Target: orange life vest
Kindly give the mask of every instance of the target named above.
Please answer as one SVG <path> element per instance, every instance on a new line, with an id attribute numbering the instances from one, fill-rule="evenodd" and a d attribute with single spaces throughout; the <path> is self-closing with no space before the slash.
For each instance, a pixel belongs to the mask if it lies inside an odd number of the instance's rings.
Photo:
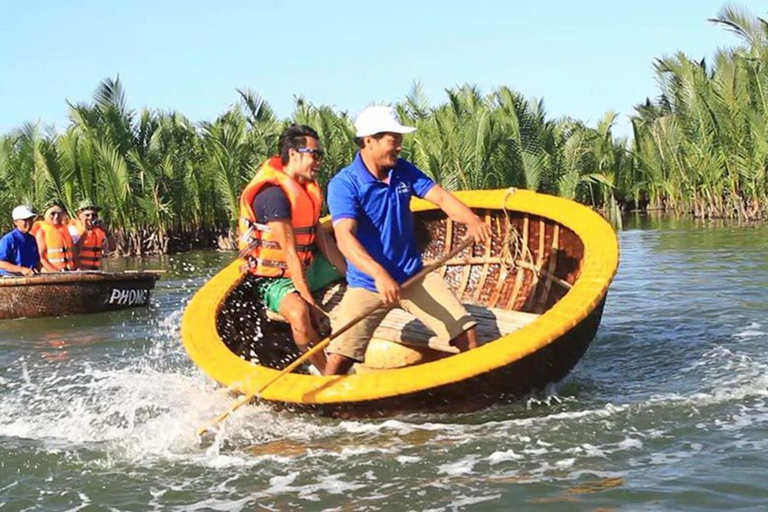
<path id="1" fill-rule="evenodd" d="M 74 226 L 82 240 L 77 256 L 77 268 L 84 270 L 99 270 L 101 265 L 101 261 L 103 254 L 103 247 L 106 236 L 105 232 L 99 227 L 93 227 L 87 231 L 83 222 L 78 219 L 74 219 L 70 221 L 70 225 Z"/>
<path id="2" fill-rule="evenodd" d="M 67 226 L 63 224 L 56 226 L 46 221 L 36 221 L 31 231 L 35 235 L 39 230 L 43 230 L 46 247 L 46 252 L 45 257 L 53 266 L 60 270 L 72 270 L 76 269 L 74 254 L 74 244 L 68 231 Z"/>
<path id="3" fill-rule="evenodd" d="M 312 248 L 315 238 L 315 227 L 319 219 L 322 202 L 322 194 L 317 183 L 313 181 L 303 185 L 283 172 L 283 166 L 279 157 L 273 157 L 264 163 L 256 175 L 246 187 L 241 195 L 240 202 L 240 217 L 238 225 L 239 247 L 246 260 L 248 271 L 257 276 L 272 277 L 290 277 L 284 252 L 267 225 L 258 223 L 253 208 L 253 202 L 258 192 L 268 185 L 280 186 L 285 193 L 291 205 L 291 224 L 295 235 L 297 252 L 304 266 L 308 266 L 312 256 Z"/>

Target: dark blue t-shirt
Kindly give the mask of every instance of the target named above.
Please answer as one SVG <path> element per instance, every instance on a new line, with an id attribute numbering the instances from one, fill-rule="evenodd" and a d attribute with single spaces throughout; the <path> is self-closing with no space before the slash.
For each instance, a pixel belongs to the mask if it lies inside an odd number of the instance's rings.
<path id="1" fill-rule="evenodd" d="M 0 260 L 24 267 L 29 268 L 34 268 L 38 265 L 39 259 L 38 247 L 35 238 L 28 233 L 23 233 L 16 228 L 0 239 Z M 0 269 L 0 275 L 15 275 L 13 274 Z"/>
<path id="2" fill-rule="evenodd" d="M 292 209 L 290 201 L 284 191 L 280 186 L 272 185 L 265 185 L 257 194 L 253 201 L 253 208 L 257 222 L 265 224 L 272 221 L 279 220 L 283 220 L 290 221 L 292 217 Z"/>
<path id="3" fill-rule="evenodd" d="M 399 159 L 393 169 L 389 171 L 389 184 L 379 180 L 369 172 L 358 153 L 354 161 L 335 176 L 328 185 L 328 203 L 333 223 L 343 219 L 353 219 L 357 221 L 356 236 L 365 250 L 376 261 L 400 284 L 420 271 L 423 265 L 414 230 L 414 219 L 409 207 L 412 195 L 423 198 L 436 183 L 407 160 Z M 348 261 L 347 281 L 351 287 L 360 287 L 376 292 L 376 287 L 372 277 L 364 273 Z"/>

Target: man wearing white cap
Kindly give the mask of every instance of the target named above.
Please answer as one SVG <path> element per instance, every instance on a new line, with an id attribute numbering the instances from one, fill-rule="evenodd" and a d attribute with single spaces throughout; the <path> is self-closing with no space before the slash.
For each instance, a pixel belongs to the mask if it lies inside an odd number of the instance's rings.
<path id="1" fill-rule="evenodd" d="M 16 227 L 0 239 L 0 276 L 26 276 L 38 273 L 40 269 L 40 259 L 35 238 L 29 232 L 37 215 L 30 206 L 22 205 L 13 209 L 12 218 Z"/>
<path id="2" fill-rule="evenodd" d="M 441 278 L 432 274 L 404 291 L 400 285 L 421 270 L 423 265 L 414 230 L 414 220 L 409 206 L 412 195 L 423 198 L 438 206 L 453 220 L 467 225 L 467 235 L 480 242 L 490 237 L 490 228 L 467 207 L 411 163 L 399 157 L 402 147 L 403 134 L 412 133 L 416 128 L 402 125 L 393 107 L 373 106 L 365 109 L 355 120 L 356 138 L 360 150 L 351 164 L 339 172 L 330 182 L 328 188 L 328 203 L 339 248 L 346 258 L 348 287 L 339 309 L 338 325 L 344 325 L 365 310 L 382 299 L 389 306 L 398 305 L 415 316 L 434 332 L 438 343 L 448 351 L 465 351 L 477 347 L 475 322 Z M 326 374 L 345 374 L 355 361 L 363 361 L 367 344 L 373 332 L 388 312 L 388 308 L 381 308 L 329 343 Z"/>

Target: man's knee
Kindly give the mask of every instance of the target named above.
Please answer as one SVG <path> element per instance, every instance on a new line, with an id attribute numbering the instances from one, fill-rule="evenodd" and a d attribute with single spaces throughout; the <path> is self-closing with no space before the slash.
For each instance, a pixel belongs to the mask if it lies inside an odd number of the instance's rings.
<path id="1" fill-rule="evenodd" d="M 306 331 L 311 329 L 311 325 L 309 307 L 304 301 L 297 301 L 284 311 L 283 315 L 294 330 L 298 329 L 299 330 Z"/>

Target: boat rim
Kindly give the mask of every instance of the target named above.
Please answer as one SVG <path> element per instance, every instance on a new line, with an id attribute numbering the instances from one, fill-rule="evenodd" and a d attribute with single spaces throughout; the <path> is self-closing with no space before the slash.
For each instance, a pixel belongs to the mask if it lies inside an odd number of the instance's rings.
<path id="1" fill-rule="evenodd" d="M 77 270 L 71 271 L 44 273 L 31 276 L 8 276 L 0 277 L 0 287 L 27 286 L 65 284 L 69 283 L 90 282 L 130 281 L 137 280 L 145 280 L 149 278 L 156 280 L 160 278 L 160 271 L 145 270 L 135 271 L 125 271 L 119 272 L 88 270 Z"/>

